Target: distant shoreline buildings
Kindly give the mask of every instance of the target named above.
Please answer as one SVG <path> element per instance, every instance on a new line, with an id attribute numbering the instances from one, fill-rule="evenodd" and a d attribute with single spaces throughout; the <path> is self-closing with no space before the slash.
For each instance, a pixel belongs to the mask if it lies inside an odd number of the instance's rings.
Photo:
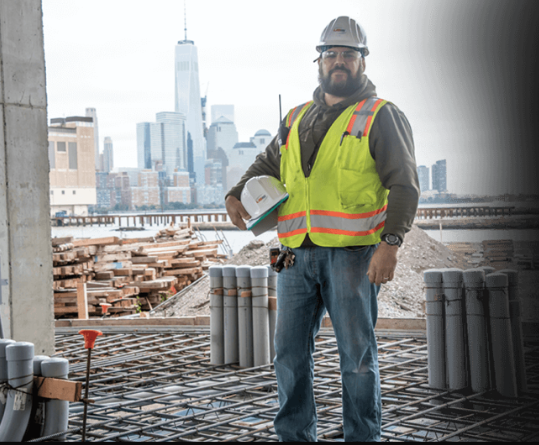
<path id="1" fill-rule="evenodd" d="M 235 123 L 234 104 L 220 104 L 211 106 L 211 124 L 207 127 L 207 97 L 201 97 L 199 78 L 198 51 L 193 40 L 188 40 L 186 31 L 185 39 L 177 42 L 174 51 L 174 111 L 156 112 L 155 122 L 136 122 L 136 168 L 114 168 L 113 139 L 105 136 L 102 153 L 99 148 L 99 134 L 96 108 L 86 108 L 84 117 L 59 118 L 51 120 L 49 156 L 51 160 L 51 214 L 59 212 L 71 215 L 87 215 L 88 211 L 129 210 L 160 208 L 177 208 L 199 206 L 223 206 L 226 191 L 238 182 L 259 153 L 263 151 L 272 139 L 272 135 L 266 130 L 260 130 L 247 142 L 240 142 Z M 77 137 L 77 152 L 67 148 L 65 155 L 56 146 L 64 147 L 58 137 L 59 132 L 70 137 Z M 72 146 L 66 138 L 66 148 Z M 75 155 L 78 160 L 75 166 Z"/>

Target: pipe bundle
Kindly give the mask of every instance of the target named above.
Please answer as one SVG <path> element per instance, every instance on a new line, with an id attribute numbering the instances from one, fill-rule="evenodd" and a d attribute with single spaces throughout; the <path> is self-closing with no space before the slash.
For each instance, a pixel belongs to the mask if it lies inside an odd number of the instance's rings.
<path id="1" fill-rule="evenodd" d="M 430 387 L 438 389 L 460 390 L 468 388 L 477 393 L 495 389 L 502 395 L 508 397 L 516 397 L 518 393 L 526 391 L 526 375 L 525 371 L 517 280 L 518 272 L 510 270 L 495 272 L 490 268 L 484 268 L 464 270 L 457 269 L 433 269 L 425 271 L 428 363 L 428 378 Z"/>
<path id="2" fill-rule="evenodd" d="M 50 358 L 46 356 L 34 356 L 34 344 L 26 342 L 18 342 L 7 339 L 0 339 L 0 442 L 20 442 L 66 431 L 68 426 L 69 402 L 49 399 L 42 399 L 37 396 L 34 386 L 34 376 L 61 378 L 67 379 L 69 367 L 68 360 L 60 358 Z"/>
<path id="3" fill-rule="evenodd" d="M 248 368 L 266 365 L 271 363 L 274 357 L 273 340 L 273 335 L 276 319 L 276 284 L 277 276 L 269 266 L 211 266 L 209 270 L 210 282 L 210 364 L 217 365 L 239 363 L 240 367 Z"/>

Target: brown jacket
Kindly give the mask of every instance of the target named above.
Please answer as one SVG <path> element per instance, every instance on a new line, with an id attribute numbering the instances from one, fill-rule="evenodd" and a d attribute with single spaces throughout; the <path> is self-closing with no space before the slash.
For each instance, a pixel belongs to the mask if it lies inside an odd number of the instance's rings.
<path id="1" fill-rule="evenodd" d="M 405 234 L 410 230 L 416 213 L 420 193 L 411 127 L 405 116 L 395 105 L 389 103 L 382 107 L 373 123 L 369 137 L 370 152 L 376 163 L 376 168 L 383 186 L 389 190 L 386 224 L 382 234 L 390 233 L 400 236 L 403 240 Z M 305 114 L 300 123 L 299 130 L 303 173 L 308 177 L 320 146 L 325 135 L 338 116 L 348 107 L 368 97 L 376 95 L 375 85 L 363 74 L 362 87 L 347 99 L 330 107 L 325 104 L 324 94 L 319 86 L 313 93 L 314 103 Z M 259 154 L 237 185 L 231 188 L 227 195 L 232 195 L 240 199 L 242 190 L 247 180 L 254 176 L 269 175 L 280 179 L 280 148 L 277 135 L 267 147 L 265 151 Z M 308 237 L 304 245 L 313 245 Z"/>

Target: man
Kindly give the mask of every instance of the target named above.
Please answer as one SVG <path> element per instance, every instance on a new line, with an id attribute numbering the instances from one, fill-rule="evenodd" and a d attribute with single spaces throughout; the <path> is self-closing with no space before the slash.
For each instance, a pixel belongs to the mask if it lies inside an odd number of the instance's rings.
<path id="1" fill-rule="evenodd" d="M 314 92 L 313 101 L 291 110 L 281 125 L 279 134 L 249 168 L 238 185 L 232 188 L 226 198 L 226 207 L 233 223 L 243 230 L 248 216 L 239 199 L 245 182 L 253 176 L 268 175 L 278 178 L 285 184 L 290 198 L 279 207 L 278 239 L 296 255 L 294 265 L 280 272 L 278 282 L 278 312 L 275 339 L 276 356 L 274 361 L 278 384 L 280 409 L 274 421 L 275 430 L 282 441 L 316 441 L 316 410 L 313 390 L 315 337 L 326 309 L 330 314 L 338 345 L 342 380 L 343 428 L 345 441 L 372 441 L 380 439 L 381 419 L 381 401 L 376 339 L 374 332 L 377 316 L 377 296 L 381 284 L 392 280 L 397 262 L 397 251 L 412 224 L 417 208 L 419 190 L 411 128 L 405 116 L 395 105 L 377 98 L 375 87 L 365 75 L 365 57 L 369 54 L 364 29 L 349 17 L 338 17 L 327 26 L 317 47 L 320 85 Z"/>

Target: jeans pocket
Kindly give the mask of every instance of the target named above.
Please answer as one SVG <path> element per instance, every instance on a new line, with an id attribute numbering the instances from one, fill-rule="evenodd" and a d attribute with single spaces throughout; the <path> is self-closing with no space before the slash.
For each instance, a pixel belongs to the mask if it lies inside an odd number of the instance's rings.
<path id="1" fill-rule="evenodd" d="M 365 245 L 362 246 L 349 246 L 342 248 L 345 250 L 351 252 L 360 252 L 371 246 Z"/>

